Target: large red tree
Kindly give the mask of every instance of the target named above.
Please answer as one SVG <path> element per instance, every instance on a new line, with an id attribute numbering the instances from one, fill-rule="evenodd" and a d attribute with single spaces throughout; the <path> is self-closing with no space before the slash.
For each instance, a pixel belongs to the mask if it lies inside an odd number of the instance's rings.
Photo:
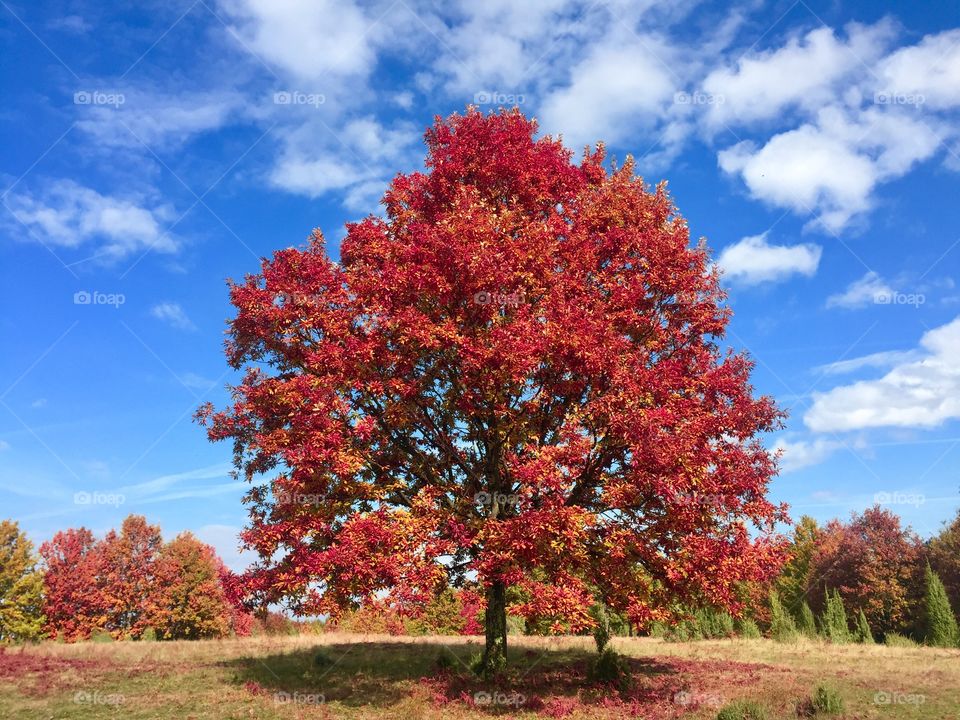
<path id="1" fill-rule="evenodd" d="M 236 309 L 227 346 L 228 360 L 247 372 L 227 410 L 200 409 L 212 440 L 233 440 L 239 472 L 254 483 L 249 495 L 251 523 L 242 538 L 263 558 L 244 578 L 252 596 L 262 601 L 288 600 L 299 613 L 325 613 L 385 597 L 411 613 L 447 582 L 477 577 L 486 590 L 486 669 L 496 669 L 505 660 L 507 587 L 515 587 L 520 599 L 509 611 L 570 630 L 589 626 L 594 587 L 607 603 L 643 626 L 678 598 L 735 607 L 735 583 L 769 576 L 779 564 L 781 544 L 772 527 L 785 513 L 764 497 L 776 464 L 756 436 L 778 426 L 781 417 L 770 398 L 752 396 L 749 358 L 719 348 L 729 314 L 704 245 L 691 246 L 686 226 L 662 186 L 650 191 L 633 173 L 632 160 L 609 172 L 601 146 L 575 164 L 558 139 L 536 137 L 536 125 L 516 111 L 487 115 L 473 111 L 438 121 L 427 133 L 427 172 L 397 176 L 384 196 L 385 214 L 348 225 L 338 264 L 329 258 L 319 230 L 305 247 L 280 250 L 260 270 L 229 289 Z"/>

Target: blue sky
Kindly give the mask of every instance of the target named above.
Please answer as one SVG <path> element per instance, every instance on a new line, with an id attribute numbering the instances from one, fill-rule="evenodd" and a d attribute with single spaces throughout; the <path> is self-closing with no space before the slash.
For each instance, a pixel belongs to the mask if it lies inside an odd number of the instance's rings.
<path id="1" fill-rule="evenodd" d="M 222 335 L 229 312 L 224 280 L 257 270 L 259 257 L 304 242 L 312 227 L 322 228 L 336 257 L 345 222 L 374 211 L 389 178 L 423 163 L 422 131 L 436 114 L 515 103 L 576 150 L 602 138 L 616 157 L 632 153 L 647 181 L 666 180 L 695 237 L 705 236 L 723 270 L 734 315 L 728 340 L 756 357 L 755 385 L 791 411 L 786 430 L 766 440 L 786 451 L 772 495 L 822 520 L 860 510 L 879 497 L 927 537 L 960 506 L 960 286 L 960 9 L 953 3 L 864 2 L 680 3 L 545 0 L 539 3 L 317 0 L 173 0 L 141 3 L 1 0 L 0 33 L 3 45 L 0 176 L 0 376 L 0 515 L 18 519 L 36 541 L 81 523 L 100 533 L 134 511 L 160 523 L 167 535 L 190 528 L 238 568 L 234 536 L 244 521 L 243 486 L 229 479 L 230 447 L 210 444 L 190 418 L 201 401 L 226 402 Z"/>

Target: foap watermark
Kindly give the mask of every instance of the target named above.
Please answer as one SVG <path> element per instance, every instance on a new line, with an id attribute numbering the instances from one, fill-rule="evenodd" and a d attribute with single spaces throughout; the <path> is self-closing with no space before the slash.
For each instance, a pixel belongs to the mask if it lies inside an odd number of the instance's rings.
<path id="1" fill-rule="evenodd" d="M 77 690 L 73 697 L 74 704 L 106 705 L 117 706 L 122 705 L 125 701 L 124 695 L 119 693 L 104 693 L 97 691 Z"/>
<path id="2" fill-rule="evenodd" d="M 80 491 L 73 494 L 73 498 L 76 505 L 104 505 L 114 507 L 118 507 L 125 503 L 125 495 L 118 493 L 109 493 L 97 491 L 90 492 L 86 491 Z"/>
<path id="3" fill-rule="evenodd" d="M 506 494 L 497 492 L 493 493 L 485 492 L 477 492 L 474 497 L 475 503 L 484 506 L 491 506 L 495 504 L 500 507 L 518 506 L 520 502 L 520 496 L 516 494 Z"/>
<path id="4" fill-rule="evenodd" d="M 481 91 L 474 94 L 474 105 L 487 105 L 510 106 L 522 105 L 526 102 L 526 98 L 525 94 L 519 93 L 505 93 L 497 91 Z"/>
<path id="5" fill-rule="evenodd" d="M 906 693 L 898 691 L 886 691 L 882 690 L 875 693 L 873 700 L 875 705 L 922 705 L 925 701 L 925 695 L 917 693 Z"/>
<path id="6" fill-rule="evenodd" d="M 313 294 L 296 292 L 292 293 L 281 292 L 276 295 L 277 301 L 282 305 L 298 305 L 319 306 L 323 304 L 323 296 L 318 294 Z"/>
<path id="7" fill-rule="evenodd" d="M 920 493 L 910 493 L 898 491 L 890 492 L 879 492 L 874 495 L 874 503 L 881 505 L 910 505 L 916 507 L 923 505 L 926 501 L 925 495 Z"/>
<path id="8" fill-rule="evenodd" d="M 918 108 L 925 103 L 925 95 L 917 93 L 879 92 L 874 94 L 874 103 L 880 105 L 897 105 L 912 106 Z"/>
<path id="9" fill-rule="evenodd" d="M 673 697 L 673 704 L 688 707 L 704 707 L 719 708 L 723 703 L 723 698 L 715 694 L 709 693 L 695 692 L 684 690 L 676 693 Z"/>
<path id="10" fill-rule="evenodd" d="M 310 494 L 294 492 L 280 492 L 275 495 L 275 503 L 278 505 L 303 505 L 318 506 L 324 503 L 323 497 L 319 494 Z"/>
<path id="11" fill-rule="evenodd" d="M 117 92 L 110 92 L 98 90 L 82 90 L 74 93 L 73 98 L 74 105 L 106 106 L 118 108 L 125 103 L 125 94 Z"/>
<path id="12" fill-rule="evenodd" d="M 301 105 L 312 106 L 317 109 L 326 102 L 325 95 L 318 93 L 308 93 L 300 91 L 280 91 L 273 94 L 273 102 L 277 105 Z"/>
<path id="13" fill-rule="evenodd" d="M 103 305 L 112 306 L 116 309 L 125 303 L 125 295 L 121 293 L 107 293 L 94 290 L 94 291 L 81 290 L 74 293 L 72 302 L 76 305 Z"/>
<path id="14" fill-rule="evenodd" d="M 725 96 L 721 94 L 709 93 L 698 91 L 691 93 L 680 91 L 674 94 L 674 104 L 681 105 L 723 105 L 725 102 Z"/>
<path id="15" fill-rule="evenodd" d="M 324 694 L 316 693 L 309 693 L 278 691 L 273 695 L 274 705 L 321 705 L 325 703 L 325 698 Z"/>
<path id="16" fill-rule="evenodd" d="M 526 302 L 524 292 L 518 291 L 509 293 L 481 291 L 474 294 L 473 298 L 474 304 L 485 305 L 494 305 L 516 307 Z"/>
<path id="17" fill-rule="evenodd" d="M 873 299 L 875 304 L 882 305 L 905 305 L 917 308 L 925 303 L 926 299 L 924 294 L 920 293 L 906 293 L 894 291 L 888 292 L 879 292 L 874 295 Z"/>
<path id="18" fill-rule="evenodd" d="M 506 692 L 495 691 L 493 692 L 481 690 L 474 693 L 473 700 L 475 705 L 479 707 L 509 707 L 518 708 L 526 702 L 526 696 L 516 691 Z"/>

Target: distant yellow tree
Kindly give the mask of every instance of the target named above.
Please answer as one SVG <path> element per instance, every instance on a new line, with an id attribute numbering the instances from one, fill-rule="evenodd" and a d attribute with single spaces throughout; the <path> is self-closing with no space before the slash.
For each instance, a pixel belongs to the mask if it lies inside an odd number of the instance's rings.
<path id="1" fill-rule="evenodd" d="M 201 542 L 190 533 L 184 532 L 161 548 L 156 565 L 157 584 L 151 623 L 159 639 L 193 639 L 222 637 L 230 633 L 229 606 L 220 583 L 221 562 L 213 548 Z"/>
<path id="2" fill-rule="evenodd" d="M 40 636 L 44 620 L 42 611 L 43 595 L 43 574 L 36 567 L 37 559 L 33 551 L 33 545 L 15 521 L 5 520 L 0 523 L 0 642 L 15 642 L 35 639 Z"/>

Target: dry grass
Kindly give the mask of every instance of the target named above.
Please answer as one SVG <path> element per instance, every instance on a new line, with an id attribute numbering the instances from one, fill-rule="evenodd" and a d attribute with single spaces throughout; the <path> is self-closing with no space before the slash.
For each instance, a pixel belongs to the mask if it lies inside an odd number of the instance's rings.
<path id="1" fill-rule="evenodd" d="M 330 634 L 314 636 L 266 637 L 212 641 L 43 644 L 8 650 L 0 656 L 0 717 L 79 719 L 105 717 L 143 718 L 305 718 L 480 717 L 501 713 L 521 717 L 617 718 L 622 717 L 713 719 L 719 705 L 738 699 L 756 700 L 767 708 L 771 718 L 797 718 L 797 706 L 821 683 L 840 690 L 850 718 L 960 719 L 960 651 L 859 645 L 839 646 L 807 641 L 784 645 L 767 640 L 733 640 L 672 643 L 650 638 L 616 638 L 613 647 L 630 658 L 635 681 L 629 691 L 588 685 L 583 678 L 594 649 L 591 638 L 511 637 L 511 671 L 495 684 L 485 683 L 468 672 L 469 659 L 481 649 L 481 638 Z M 520 706 L 475 707 L 477 691 L 524 699 Z"/>

